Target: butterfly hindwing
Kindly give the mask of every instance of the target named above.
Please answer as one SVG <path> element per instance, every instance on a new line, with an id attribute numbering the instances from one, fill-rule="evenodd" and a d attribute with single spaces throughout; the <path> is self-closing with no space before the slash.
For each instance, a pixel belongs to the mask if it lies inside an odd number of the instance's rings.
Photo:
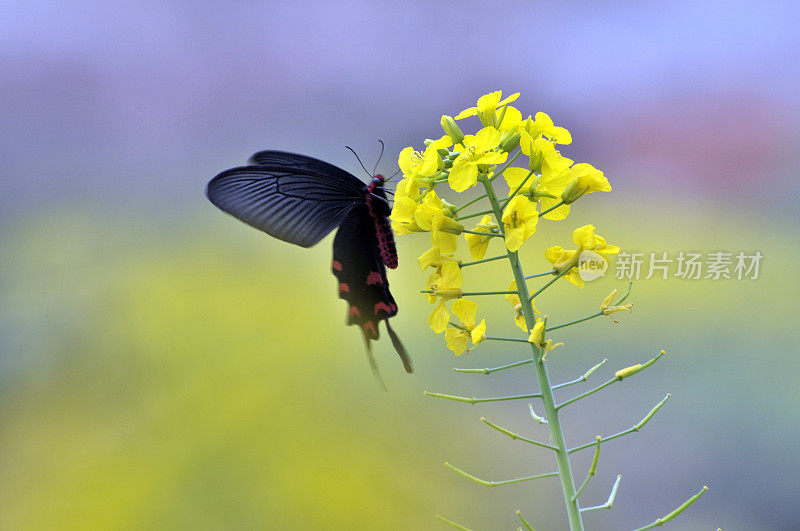
<path id="1" fill-rule="evenodd" d="M 334 239 L 332 270 L 338 281 L 339 297 L 348 302 L 347 324 L 360 327 L 369 346 L 369 340 L 377 340 L 379 336 L 378 322 L 385 320 L 392 340 L 403 362 L 407 372 L 412 372 L 411 364 L 407 354 L 388 324 L 388 319 L 397 314 L 397 306 L 390 291 L 385 267 L 378 247 L 375 224 L 366 205 L 360 205 L 351 211 L 342 223 Z"/>

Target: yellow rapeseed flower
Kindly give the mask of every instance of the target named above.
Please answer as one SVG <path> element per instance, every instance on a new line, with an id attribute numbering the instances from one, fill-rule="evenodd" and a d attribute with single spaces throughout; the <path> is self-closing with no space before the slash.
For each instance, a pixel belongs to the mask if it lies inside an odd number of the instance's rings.
<path id="1" fill-rule="evenodd" d="M 522 310 L 521 301 L 517 293 L 512 294 L 506 294 L 504 297 L 511 305 L 514 311 L 514 320 L 516 325 L 525 332 L 529 331 Z M 517 291 L 516 281 L 512 281 L 507 291 Z M 535 305 L 533 300 L 530 301 L 535 315 L 539 313 Z M 532 291 L 528 294 L 531 295 Z"/>
<path id="2" fill-rule="evenodd" d="M 477 303 L 462 298 L 454 302 L 452 306 L 452 312 L 459 318 L 461 328 L 451 327 L 447 328 L 445 334 L 447 346 L 457 355 L 467 352 L 482 342 L 485 338 L 486 324 L 484 319 L 476 326 Z M 474 345 L 470 348 L 467 347 L 470 341 Z"/>
<path id="3" fill-rule="evenodd" d="M 595 227 L 590 224 L 573 230 L 573 241 L 578 246 L 578 250 L 566 250 L 560 246 L 551 247 L 545 251 L 545 256 L 559 273 L 569 270 L 564 276 L 568 281 L 582 288 L 584 284 L 577 268 L 581 253 L 585 250 L 590 250 L 605 256 L 619 253 L 619 247 L 607 244 L 606 240 L 595 233 Z"/>
<path id="4" fill-rule="evenodd" d="M 505 241 L 507 249 L 511 251 L 516 251 L 521 247 L 522 243 L 535 233 L 536 228 L 538 221 L 538 212 L 534 203 L 524 196 L 517 195 L 505 206 L 502 218 L 505 230 Z"/>
<path id="5" fill-rule="evenodd" d="M 572 179 L 570 183 L 562 193 L 561 198 L 566 204 L 570 204 L 585 194 L 596 192 L 609 192 L 613 189 L 601 170 L 594 168 L 591 164 L 585 163 L 574 164 L 570 171 Z"/>
<path id="6" fill-rule="evenodd" d="M 474 260 L 479 260 L 484 257 L 490 241 L 493 237 L 491 236 L 482 236 L 477 234 L 465 233 L 465 239 L 467 242 L 471 255 Z M 476 232 L 492 233 L 500 227 L 493 222 L 490 215 L 485 215 L 473 230 Z"/>
<path id="7" fill-rule="evenodd" d="M 448 180 L 451 188 L 457 192 L 463 192 L 476 184 L 478 175 L 481 170 L 480 166 L 486 167 L 502 163 L 507 159 L 508 153 L 494 150 L 499 146 L 502 138 L 500 131 L 493 127 L 489 126 L 480 130 L 474 135 L 466 135 L 463 143 L 453 147 L 459 154 L 453 163 Z"/>
<path id="8" fill-rule="evenodd" d="M 451 254 L 442 254 L 440 246 L 434 246 L 417 258 L 421 270 L 424 270 L 429 267 L 440 267 L 448 262 L 457 262 L 457 259 Z"/>
<path id="9" fill-rule="evenodd" d="M 482 124 L 486 126 L 490 125 L 494 126 L 497 119 L 497 109 L 514 101 L 519 97 L 520 93 L 515 93 L 502 100 L 502 91 L 497 91 L 481 96 L 477 101 L 477 105 L 464 110 L 455 117 L 456 121 L 468 117 L 478 115 Z"/>

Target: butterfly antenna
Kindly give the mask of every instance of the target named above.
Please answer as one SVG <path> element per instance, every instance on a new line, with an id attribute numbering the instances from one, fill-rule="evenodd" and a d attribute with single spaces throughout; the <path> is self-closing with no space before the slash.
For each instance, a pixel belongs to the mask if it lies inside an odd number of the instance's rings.
<path id="1" fill-rule="evenodd" d="M 388 182 L 390 181 L 400 173 L 401 169 L 399 167 L 392 175 L 384 180 L 384 182 Z"/>
<path id="2" fill-rule="evenodd" d="M 352 152 L 365 172 L 368 174 L 370 179 L 374 178 L 374 174 L 370 174 L 369 172 L 364 165 L 360 158 L 354 150 L 349 146 L 345 146 L 346 148 Z"/>
<path id="3" fill-rule="evenodd" d="M 379 164 L 381 160 L 384 153 L 385 146 L 383 141 L 382 140 L 378 140 L 381 146 L 380 154 L 373 170 L 372 175 L 373 176 L 375 175 Z"/>

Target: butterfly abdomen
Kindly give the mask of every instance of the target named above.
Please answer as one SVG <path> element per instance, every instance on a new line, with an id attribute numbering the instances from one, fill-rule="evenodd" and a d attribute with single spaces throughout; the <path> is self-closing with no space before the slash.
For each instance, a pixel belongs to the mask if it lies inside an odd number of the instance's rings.
<path id="1" fill-rule="evenodd" d="M 368 185 L 366 195 L 366 203 L 368 207 L 370 215 L 374 223 L 378 246 L 383 263 L 389 268 L 394 269 L 398 267 L 398 257 L 392 230 L 391 230 L 388 217 L 378 209 L 373 201 L 373 195 L 386 198 L 381 185 L 384 179 L 380 176 L 376 176 L 376 178 Z"/>

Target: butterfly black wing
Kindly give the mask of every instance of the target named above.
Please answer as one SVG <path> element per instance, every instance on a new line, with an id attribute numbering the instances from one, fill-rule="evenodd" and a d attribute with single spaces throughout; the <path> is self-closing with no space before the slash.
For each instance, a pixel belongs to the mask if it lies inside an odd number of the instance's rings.
<path id="1" fill-rule="evenodd" d="M 222 210 L 258 229 L 279 239 L 305 247 L 314 245 L 343 221 L 349 212 L 356 206 L 364 203 L 364 184 L 354 176 L 334 166 L 319 160 L 301 155 L 272 151 L 256 153 L 251 160 L 258 164 L 226 170 L 210 181 L 207 188 L 207 195 L 210 201 Z"/>
<path id="2" fill-rule="evenodd" d="M 379 338 L 378 323 L 385 319 L 388 332 L 407 372 L 413 371 L 410 359 L 394 331 L 390 328 L 388 319 L 397 314 L 397 306 L 390 291 L 385 267 L 378 246 L 375 224 L 366 205 L 358 205 L 344 219 L 334 239 L 332 271 L 339 281 L 339 296 L 349 303 L 348 316 L 348 325 L 358 325 L 362 330 L 369 350 L 371 341 Z"/>

